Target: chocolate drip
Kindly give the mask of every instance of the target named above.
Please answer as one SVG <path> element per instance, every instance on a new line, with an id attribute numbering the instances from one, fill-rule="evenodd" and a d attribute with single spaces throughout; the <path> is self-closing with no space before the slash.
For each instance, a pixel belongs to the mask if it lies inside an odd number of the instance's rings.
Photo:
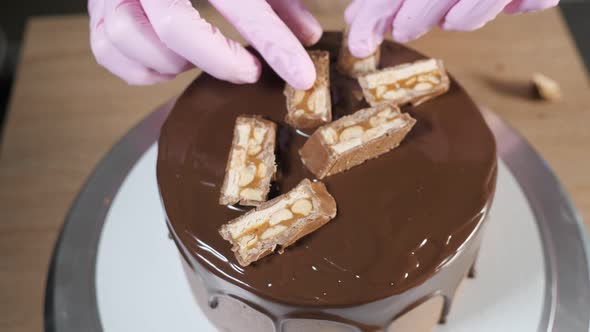
<path id="1" fill-rule="evenodd" d="M 162 129 L 159 145 L 157 170 L 158 182 L 171 233 L 192 272 L 200 276 L 210 295 L 230 295 L 272 318 L 275 329 L 281 327 L 288 318 L 308 318 L 336 321 L 355 326 L 364 331 L 384 329 L 391 321 L 416 304 L 433 296 L 444 296 L 445 304 L 441 319 L 446 317 L 456 289 L 475 259 L 481 238 L 481 231 L 494 191 L 496 175 L 496 152 L 493 138 L 477 108 L 461 87 L 453 79 L 449 92 L 417 107 L 405 106 L 401 109 L 411 114 L 419 122 L 397 149 L 348 171 L 323 179 L 338 204 L 338 215 L 333 221 L 290 247 L 281 255 L 271 255 L 245 268 L 239 266 L 227 242 L 218 235 L 218 227 L 244 212 L 217 204 L 235 119 L 239 114 L 259 114 L 278 123 L 277 158 L 279 173 L 270 198 L 293 188 L 302 178 L 314 178 L 301 163 L 297 151 L 314 130 L 296 131 L 283 122 L 286 110 L 283 89 L 285 83 L 264 64 L 260 81 L 251 85 L 234 85 L 203 74 L 191 84 L 179 99 Z M 333 114 L 335 119 L 366 106 L 357 82 L 331 70 Z M 386 42 L 382 45 L 381 68 L 424 58 L 419 53 L 394 43 Z M 329 50 L 333 69 L 342 36 L 338 33 L 326 33 L 315 48 Z"/>

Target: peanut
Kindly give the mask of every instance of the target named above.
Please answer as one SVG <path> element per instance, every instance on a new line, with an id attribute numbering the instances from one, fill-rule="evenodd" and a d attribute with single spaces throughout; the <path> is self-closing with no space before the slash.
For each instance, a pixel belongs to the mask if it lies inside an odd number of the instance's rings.
<path id="1" fill-rule="evenodd" d="M 249 200 L 262 200 L 263 198 L 262 192 L 260 189 L 246 188 L 240 192 L 240 198 L 241 198 Z"/>
<path id="2" fill-rule="evenodd" d="M 315 113 L 316 107 L 317 91 L 313 91 L 315 92 L 310 93 L 307 100 L 307 110 L 313 113 Z"/>
<path id="3" fill-rule="evenodd" d="M 257 144 L 251 140 L 251 145 L 250 143 L 247 149 L 248 156 L 249 155 L 253 156 L 257 155 L 262 149 L 262 146 L 258 144 Z"/>
<path id="4" fill-rule="evenodd" d="M 257 127 L 259 128 L 255 128 L 254 131 L 253 135 L 254 137 L 254 141 L 259 144 L 262 144 L 263 141 L 267 131 L 267 129 Z"/>
<path id="5" fill-rule="evenodd" d="M 377 97 L 381 97 L 386 91 L 387 90 L 386 86 L 382 85 L 378 85 L 380 86 L 377 86 L 375 93 Z"/>
<path id="6" fill-rule="evenodd" d="M 236 145 L 243 147 L 246 147 L 248 143 L 248 139 L 250 135 L 251 129 L 250 125 L 245 124 L 241 124 L 237 126 L 238 138 Z"/>
<path id="7" fill-rule="evenodd" d="M 290 210 L 286 209 L 281 209 L 272 214 L 271 219 L 270 217 L 269 224 L 271 225 L 275 225 L 282 222 L 293 218 L 293 214 Z"/>
<path id="8" fill-rule="evenodd" d="M 382 124 L 385 123 L 387 119 L 383 117 L 379 116 L 372 116 L 369 120 L 369 124 L 373 127 L 377 127 Z"/>
<path id="9" fill-rule="evenodd" d="M 256 176 L 259 178 L 264 178 L 267 172 L 267 166 L 265 164 L 261 163 L 260 163 L 257 168 Z"/>
<path id="10" fill-rule="evenodd" d="M 247 186 L 249 184 L 254 180 L 256 171 L 256 167 L 253 165 L 243 168 L 240 172 L 238 184 L 241 187 Z"/>
<path id="11" fill-rule="evenodd" d="M 292 98 L 292 104 L 295 105 L 299 104 L 304 99 L 306 92 L 307 91 L 301 90 L 294 90 L 294 92 Z"/>
<path id="12" fill-rule="evenodd" d="M 377 114 L 378 116 L 383 118 L 387 118 L 392 114 L 392 110 L 389 108 L 388 108 L 381 111 Z"/>
<path id="13" fill-rule="evenodd" d="M 432 86 L 430 83 L 422 82 L 417 84 L 413 87 L 413 90 L 418 91 L 423 91 L 428 90 L 432 88 Z"/>
<path id="14" fill-rule="evenodd" d="M 383 95 L 383 99 L 392 100 L 393 100 L 405 97 L 407 93 L 406 92 L 405 90 L 401 89 L 395 89 L 397 90 L 392 90 L 388 91 Z"/>
<path id="15" fill-rule="evenodd" d="M 279 234 L 288 228 L 284 225 L 277 225 L 273 227 L 268 229 L 261 235 L 261 239 L 264 239 L 271 238 Z"/>
<path id="16" fill-rule="evenodd" d="M 361 137 L 364 131 L 364 130 L 361 126 L 357 125 L 354 126 L 350 127 L 349 127 L 343 130 L 340 134 L 340 141 L 346 141 Z"/>
<path id="17" fill-rule="evenodd" d="M 329 127 L 327 128 L 322 130 L 321 133 L 326 143 L 331 145 L 332 144 L 336 143 L 337 139 L 337 133 L 333 128 Z"/>
<path id="18" fill-rule="evenodd" d="M 292 211 L 297 214 L 304 216 L 306 216 L 310 214 L 313 208 L 312 203 L 307 199 L 298 199 L 291 207 L 291 211 Z"/>

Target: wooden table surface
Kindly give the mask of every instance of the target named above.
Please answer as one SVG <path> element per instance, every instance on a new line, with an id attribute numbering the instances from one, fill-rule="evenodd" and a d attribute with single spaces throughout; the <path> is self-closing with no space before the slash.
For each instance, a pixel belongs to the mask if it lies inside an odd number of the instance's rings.
<path id="1" fill-rule="evenodd" d="M 196 70 L 183 75 L 172 82 L 149 87 L 128 87 L 95 64 L 88 46 L 87 17 L 35 18 L 29 22 L 13 91 L 0 154 L 0 331 L 42 331 L 45 280 L 52 250 L 70 204 L 95 165 L 121 136 L 156 107 L 179 93 L 197 74 Z M 504 16 L 478 31 L 471 33 L 444 33 L 436 31 L 410 45 L 428 54 L 444 59 L 450 70 L 480 104 L 491 108 L 522 133 L 553 167 L 583 215 L 590 216 L 590 109 L 589 81 L 571 38 L 557 9 L 518 17 Z M 558 80 L 564 91 L 565 99 L 556 103 L 545 103 L 529 99 L 527 81 L 533 71 L 541 71 Z M 325 29 L 340 29 L 343 23 L 338 10 L 322 2 L 315 10 Z M 202 14 L 219 25 L 230 36 L 237 36 L 222 19 L 206 8 Z"/>

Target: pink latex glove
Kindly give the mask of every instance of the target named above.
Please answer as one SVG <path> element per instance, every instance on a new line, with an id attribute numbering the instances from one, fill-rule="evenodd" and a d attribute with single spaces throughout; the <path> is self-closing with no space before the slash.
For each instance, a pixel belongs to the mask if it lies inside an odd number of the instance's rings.
<path id="1" fill-rule="evenodd" d="M 370 55 L 383 40 L 384 34 L 391 30 L 395 40 L 401 42 L 408 42 L 421 36 L 438 24 L 445 30 L 469 31 L 477 29 L 496 17 L 500 12 L 517 13 L 541 10 L 558 4 L 559 0 L 354 0 L 345 11 L 345 19 L 350 26 L 349 41 L 349 47 L 352 54 L 358 57 L 364 57 Z"/>
<path id="2" fill-rule="evenodd" d="M 131 84 L 144 85 L 167 80 L 184 71 L 195 66 L 217 78 L 237 83 L 251 83 L 258 80 L 261 68 L 258 59 L 237 42 L 227 39 L 217 28 L 202 19 L 189 0 L 88 0 L 90 19 L 91 46 L 98 63 Z M 210 0 L 211 4 L 255 47 L 277 73 L 285 80 L 298 89 L 309 89 L 315 80 L 315 69 L 302 44 L 313 45 L 321 36 L 322 30 L 320 25 L 298 0 Z"/>

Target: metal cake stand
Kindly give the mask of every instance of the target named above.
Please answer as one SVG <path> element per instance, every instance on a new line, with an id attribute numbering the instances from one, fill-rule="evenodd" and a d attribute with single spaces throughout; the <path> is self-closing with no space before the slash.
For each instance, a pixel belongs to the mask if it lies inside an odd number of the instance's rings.
<path id="1" fill-rule="evenodd" d="M 45 330 L 58 332 L 103 331 L 99 316 L 95 285 L 97 251 L 100 234 L 112 201 L 128 173 L 145 151 L 157 141 L 160 128 L 174 104 L 173 101 L 156 110 L 125 135 L 100 162 L 78 195 L 69 212 L 54 251 L 46 286 L 45 309 Z M 535 217 L 543 245 L 543 255 L 545 262 L 545 284 L 542 320 L 539 324 L 539 331 L 572 332 L 590 332 L 590 282 L 589 245 L 580 216 L 549 166 L 522 137 L 492 112 L 484 110 L 484 116 L 495 136 L 498 146 L 499 155 L 517 180 L 528 200 Z"/>

